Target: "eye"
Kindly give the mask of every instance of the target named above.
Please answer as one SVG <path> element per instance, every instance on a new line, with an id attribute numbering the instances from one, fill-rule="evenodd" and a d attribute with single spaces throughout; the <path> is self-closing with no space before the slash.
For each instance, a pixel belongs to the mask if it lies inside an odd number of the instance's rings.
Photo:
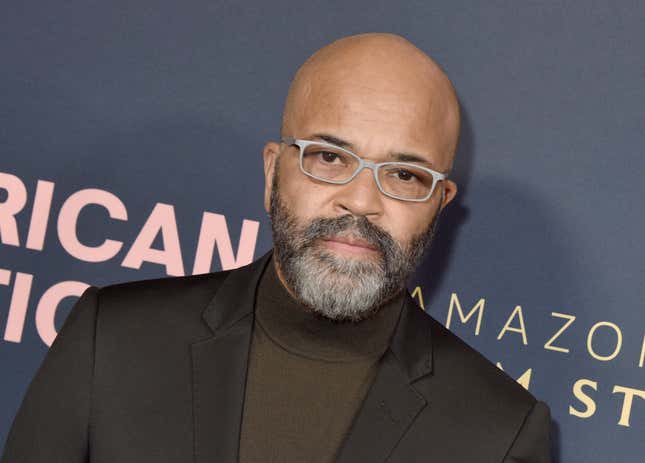
<path id="1" fill-rule="evenodd" d="M 317 154 L 320 156 L 321 160 L 327 163 L 332 163 L 337 159 L 339 158 L 338 154 L 332 152 L 326 151 L 319 151 Z"/>
<path id="2" fill-rule="evenodd" d="M 397 177 L 397 179 L 408 182 L 409 181 L 417 179 L 417 177 L 411 172 L 407 170 L 403 169 L 398 169 L 396 173 Z"/>

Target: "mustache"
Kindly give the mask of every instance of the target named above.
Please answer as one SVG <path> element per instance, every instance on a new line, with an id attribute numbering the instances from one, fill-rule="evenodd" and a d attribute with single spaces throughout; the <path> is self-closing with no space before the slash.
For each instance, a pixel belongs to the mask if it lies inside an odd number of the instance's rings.
<path id="1" fill-rule="evenodd" d="M 396 242 L 389 233 L 371 222 L 363 216 L 356 216 L 349 214 L 338 217 L 328 218 L 322 217 L 314 219 L 306 226 L 302 233 L 302 248 L 311 247 L 319 239 L 337 236 L 341 234 L 366 241 L 369 245 L 373 246 L 383 253 L 389 255 L 396 246 Z"/>

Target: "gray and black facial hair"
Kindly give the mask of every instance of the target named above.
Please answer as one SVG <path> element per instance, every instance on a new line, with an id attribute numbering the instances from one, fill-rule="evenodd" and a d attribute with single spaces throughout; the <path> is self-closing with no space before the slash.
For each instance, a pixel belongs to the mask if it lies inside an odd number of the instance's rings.
<path id="1" fill-rule="evenodd" d="M 278 162 L 276 161 L 270 200 L 270 216 L 274 247 L 274 258 L 288 286 L 300 301 L 315 313 L 332 320 L 356 322 L 370 317 L 386 302 L 403 290 L 407 279 L 420 263 L 426 249 L 430 246 L 438 224 L 438 213 L 426 229 L 412 238 L 409 245 L 405 248 L 395 241 L 390 234 L 364 217 L 350 214 L 332 218 L 321 217 L 311 220 L 308 224 L 300 225 L 281 198 L 278 185 Z M 379 259 L 345 258 L 325 248 L 321 243 L 322 239 L 341 236 L 361 239 L 376 247 L 380 255 Z"/>

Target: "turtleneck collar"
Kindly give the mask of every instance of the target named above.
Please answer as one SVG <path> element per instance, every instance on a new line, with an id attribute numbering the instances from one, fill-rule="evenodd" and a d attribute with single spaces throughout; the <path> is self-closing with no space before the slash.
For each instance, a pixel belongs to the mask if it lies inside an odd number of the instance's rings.
<path id="1" fill-rule="evenodd" d="M 291 296 L 278 277 L 272 258 L 262 275 L 258 288 L 256 302 L 256 321 L 272 340 L 289 352 L 309 358 L 327 361 L 340 362 L 356 361 L 380 357 L 387 349 L 402 308 L 405 294 L 404 290 L 388 301 L 370 318 L 357 322 L 339 322 L 330 320 L 312 312 L 304 305 Z"/>

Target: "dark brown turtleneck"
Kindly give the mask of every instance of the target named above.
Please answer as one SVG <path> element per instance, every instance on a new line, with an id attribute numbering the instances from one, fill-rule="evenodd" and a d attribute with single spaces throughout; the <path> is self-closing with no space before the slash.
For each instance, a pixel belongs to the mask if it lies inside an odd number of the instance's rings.
<path id="1" fill-rule="evenodd" d="M 334 322 L 314 314 L 291 296 L 279 279 L 271 259 L 261 277 L 256 298 L 255 317 L 247 377 L 240 443 L 240 463 L 299 462 L 326 463 L 335 461 L 337 452 L 365 395 L 375 376 L 379 359 L 387 349 L 403 303 L 404 291 L 389 301 L 372 317 L 357 323 L 347 322 Z"/>

